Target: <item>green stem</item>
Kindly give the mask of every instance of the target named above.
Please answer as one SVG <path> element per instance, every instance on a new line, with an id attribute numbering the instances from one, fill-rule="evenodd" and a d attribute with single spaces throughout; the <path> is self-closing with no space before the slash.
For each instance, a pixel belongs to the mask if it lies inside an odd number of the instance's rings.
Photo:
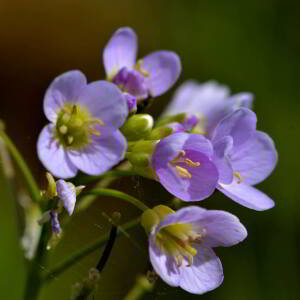
<path id="1" fill-rule="evenodd" d="M 127 194 L 113 189 L 103 188 L 96 188 L 82 194 L 83 195 L 90 195 L 105 196 L 109 196 L 121 199 L 126 201 L 132 204 L 141 210 L 144 211 L 148 209 L 149 209 L 144 203 L 134 197 Z"/>
<path id="2" fill-rule="evenodd" d="M 27 279 L 24 295 L 24 300 L 37 300 L 39 295 L 40 290 L 42 286 L 41 266 L 45 265 L 46 260 L 47 256 L 46 245 L 47 247 L 49 229 L 47 225 L 45 224 L 44 223 L 42 230 L 41 236 L 38 247 L 36 255 L 33 261 L 31 262 Z"/>
<path id="3" fill-rule="evenodd" d="M 128 176 L 133 176 L 137 175 L 136 172 L 135 172 L 131 170 L 112 170 L 98 176 L 88 176 L 84 174 L 79 175 L 74 181 L 74 183 L 75 185 L 86 184 L 96 181 L 101 180 L 107 178 L 112 178 Z"/>
<path id="4" fill-rule="evenodd" d="M 135 284 L 124 299 L 125 300 L 137 300 L 141 298 L 145 293 L 150 292 L 153 288 L 153 284 L 149 282 L 149 281 L 146 276 L 142 276 L 138 277 Z"/>
<path id="5" fill-rule="evenodd" d="M 20 170 L 21 171 L 26 183 L 27 187 L 32 198 L 35 202 L 39 201 L 40 197 L 40 191 L 38 186 L 31 172 L 23 158 L 18 150 L 11 140 L 6 134 L 3 130 L 0 130 L 0 136 L 3 140 L 6 145 L 7 148 L 14 159 Z"/>
<path id="6" fill-rule="evenodd" d="M 54 268 L 47 272 L 43 279 L 45 281 L 49 281 L 58 276 L 71 266 L 76 263 L 81 259 L 101 247 L 105 245 L 109 237 L 109 233 L 107 233 L 85 247 L 79 250 L 54 267 Z M 117 233 L 118 237 L 122 232 L 122 231 L 127 230 L 136 226 L 139 224 L 140 220 L 141 219 L 137 218 L 127 223 L 121 227 L 118 227 Z"/>

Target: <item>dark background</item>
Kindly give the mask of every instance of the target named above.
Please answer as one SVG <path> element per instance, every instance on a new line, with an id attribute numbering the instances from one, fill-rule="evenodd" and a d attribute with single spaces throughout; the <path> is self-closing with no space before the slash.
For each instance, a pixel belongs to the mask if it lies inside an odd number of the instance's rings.
<path id="1" fill-rule="evenodd" d="M 229 85 L 233 92 L 250 91 L 257 96 L 253 107 L 258 115 L 258 128 L 269 133 L 275 141 L 279 154 L 279 162 L 274 173 L 259 187 L 276 200 L 276 208 L 265 212 L 256 212 L 239 206 L 219 193 L 201 203 L 204 207 L 228 210 L 238 216 L 248 229 L 249 237 L 245 242 L 235 247 L 216 250 L 224 266 L 225 280 L 221 288 L 202 296 L 190 295 L 175 288 L 170 288 L 159 280 L 154 291 L 147 299 L 298 299 L 300 290 L 299 253 L 299 161 L 299 86 L 300 48 L 299 29 L 300 21 L 300 1 L 279 1 L 264 0 L 240 1 L 236 0 L 218 1 L 139 1 L 63 0 L 41 1 L 4 1 L 0 2 L 0 118 L 5 121 L 7 131 L 26 159 L 39 183 L 45 171 L 36 156 L 36 140 L 41 129 L 47 122 L 42 111 L 43 97 L 45 90 L 54 77 L 68 70 L 79 69 L 85 73 L 90 81 L 105 78 L 102 63 L 102 50 L 112 33 L 121 26 L 132 26 L 138 33 L 140 46 L 139 51 L 140 58 L 153 50 L 168 49 L 176 51 L 181 57 L 183 69 L 179 82 L 192 78 L 202 81 L 213 79 Z M 0 287 L 1 299 L 20 300 L 26 275 L 24 269 L 25 264 L 18 246 L 18 230 L 14 203 L 2 192 L 0 203 Z M 109 227 L 101 212 L 121 211 L 124 222 L 138 215 L 138 211 L 130 206 L 114 199 L 100 198 L 90 209 L 75 217 L 65 231 L 65 240 L 54 250 L 50 261 L 52 265 L 107 231 Z M 95 299 L 116 300 L 122 299 L 133 284 L 137 274 L 147 271 L 147 256 L 122 236 L 117 242 L 109 262 L 104 270 Z M 85 276 L 88 269 L 96 264 L 101 252 L 99 250 L 56 279 L 42 290 L 41 300 L 68 299 L 71 285 Z M 135 178 L 118 180 L 113 186 L 138 197 L 150 205 L 166 201 L 171 198 L 157 183 Z M 151 111 L 157 116 L 172 96 L 174 89 L 155 101 Z M 146 250 L 146 238 L 141 228 L 136 228 L 129 233 Z"/>

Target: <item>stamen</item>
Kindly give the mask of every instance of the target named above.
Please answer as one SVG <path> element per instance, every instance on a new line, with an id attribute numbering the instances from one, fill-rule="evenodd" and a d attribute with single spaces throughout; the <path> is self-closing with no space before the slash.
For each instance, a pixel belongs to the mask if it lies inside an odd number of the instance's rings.
<path id="1" fill-rule="evenodd" d="M 73 125 L 75 127 L 83 127 L 81 126 L 85 123 L 80 119 L 75 119 Z"/>
<path id="2" fill-rule="evenodd" d="M 97 136 L 100 136 L 100 131 L 97 130 L 92 128 L 89 128 L 88 130 L 89 134 Z"/>
<path id="3" fill-rule="evenodd" d="M 65 134 L 68 132 L 68 127 L 66 125 L 62 125 L 61 127 L 60 125 L 59 132 L 64 135 Z"/>
<path id="4" fill-rule="evenodd" d="M 184 168 L 179 166 L 176 166 L 175 169 L 176 169 L 176 173 L 181 177 L 186 178 L 192 178 L 192 176 L 187 169 Z"/>
<path id="5" fill-rule="evenodd" d="M 200 162 L 194 162 L 191 160 L 187 158 L 185 158 L 184 161 L 184 163 L 191 167 L 196 167 L 200 166 Z"/>
<path id="6" fill-rule="evenodd" d="M 144 76 L 147 77 L 149 76 L 149 72 L 148 72 L 144 69 L 143 68 L 143 62 L 144 64 L 143 60 L 138 60 L 136 64 L 135 69 L 139 72 Z"/>
<path id="7" fill-rule="evenodd" d="M 240 172 L 234 172 L 233 175 L 235 177 L 238 179 L 237 184 L 239 184 L 244 181 L 244 179 L 241 175 Z"/>
<path id="8" fill-rule="evenodd" d="M 62 117 L 62 122 L 64 123 L 68 123 L 70 121 L 71 117 L 71 115 L 67 112 L 65 112 Z"/>
<path id="9" fill-rule="evenodd" d="M 70 146 L 73 142 L 74 140 L 74 137 L 69 135 L 67 138 L 67 141 Z"/>
<path id="10" fill-rule="evenodd" d="M 72 113 L 70 114 L 74 115 L 77 114 L 78 110 L 77 109 L 77 105 L 73 105 L 72 109 Z"/>

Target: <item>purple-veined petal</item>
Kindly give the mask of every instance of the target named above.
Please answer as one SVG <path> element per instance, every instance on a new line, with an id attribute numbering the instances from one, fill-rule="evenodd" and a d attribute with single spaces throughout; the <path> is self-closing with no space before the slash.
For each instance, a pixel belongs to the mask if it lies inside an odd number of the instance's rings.
<path id="1" fill-rule="evenodd" d="M 253 100 L 254 96 L 252 93 L 246 92 L 242 92 L 232 96 L 227 100 L 232 103 L 233 108 L 236 109 L 242 108 L 242 107 L 251 109 L 252 107 Z"/>
<path id="2" fill-rule="evenodd" d="M 63 74 L 55 78 L 47 90 L 44 99 L 44 112 L 48 120 L 55 123 L 57 118 L 57 114 L 60 108 L 62 108 L 66 102 L 75 102 L 82 88 L 83 88 L 87 85 L 87 81 L 85 76 L 81 71 L 73 70 L 75 71 L 70 71 Z"/>
<path id="3" fill-rule="evenodd" d="M 231 136 L 233 139 L 233 147 L 237 147 L 241 145 L 245 142 L 255 133 L 256 129 L 256 125 L 257 119 L 255 113 L 250 110 L 246 108 L 242 108 L 235 111 L 221 121 L 216 128 L 212 136 L 213 143 L 217 141 L 225 136 Z"/>
<path id="4" fill-rule="evenodd" d="M 112 129 L 118 128 L 122 126 L 128 114 L 128 107 L 127 102 L 122 92 L 112 83 L 105 81 L 96 81 L 88 84 L 86 88 L 82 90 L 79 96 L 78 100 L 78 104 L 82 105 L 87 107 L 89 112 L 94 118 L 102 120 L 105 125 L 100 127 L 100 134 L 101 132 L 101 128 Z"/>
<path id="5" fill-rule="evenodd" d="M 180 279 L 179 286 L 183 289 L 191 293 L 196 294 L 202 294 L 217 288 L 223 281 L 224 276 L 221 262 L 212 249 L 204 247 L 200 245 L 195 245 L 197 253 L 194 257 L 192 265 L 188 267 L 184 266 L 180 267 Z"/>
<path id="6" fill-rule="evenodd" d="M 104 50 L 103 55 L 104 68 L 108 77 L 112 77 L 123 67 L 127 67 L 128 69 L 132 69 L 134 65 L 136 60 L 137 46 L 137 37 L 135 33 L 130 27 L 124 27 L 117 30 L 113 35 L 107 44 Z"/>
<path id="7" fill-rule="evenodd" d="M 173 259 L 160 251 L 152 240 L 152 238 L 150 235 L 149 242 L 149 254 L 151 263 L 155 271 L 165 282 L 171 286 L 178 286 L 179 284 L 180 276 L 178 267 Z"/>
<path id="8" fill-rule="evenodd" d="M 187 206 L 189 207 L 182 208 L 175 212 L 170 214 L 167 214 L 164 218 L 159 224 L 156 228 L 155 232 L 157 232 L 163 228 L 167 226 L 179 223 L 184 224 L 194 223 L 198 221 L 198 220 L 202 218 L 202 215 L 205 216 L 207 210 L 203 208 L 196 206 Z"/>
<path id="9" fill-rule="evenodd" d="M 161 184 L 172 194 L 185 201 L 197 201 L 202 200 L 212 194 L 215 188 L 218 177 L 218 172 L 214 164 L 208 157 L 212 155 L 213 151 L 211 143 L 207 139 L 202 136 L 194 134 L 176 133 L 161 140 L 156 146 L 155 152 L 152 158 L 152 165 Z M 183 149 L 186 155 L 184 157 L 189 159 L 196 163 L 200 163 L 200 165 L 195 168 L 183 163 L 177 163 L 178 166 L 186 169 L 192 176 L 191 178 L 186 178 L 179 176 L 176 172 L 175 166 L 170 163 Z"/>
<path id="10" fill-rule="evenodd" d="M 205 210 L 193 224 L 195 228 L 199 228 L 200 231 L 203 230 L 205 231 L 205 235 L 203 239 L 203 243 L 205 246 L 212 247 L 225 246 L 225 247 L 234 245 L 244 240 L 247 236 L 247 230 L 241 223 L 237 217 L 227 212 L 219 210 Z"/>
<path id="11" fill-rule="evenodd" d="M 251 138 L 245 143 L 230 155 L 230 162 L 234 171 L 239 172 L 243 180 L 246 184 L 255 185 L 267 178 L 274 169 L 276 165 L 278 157 L 276 149 L 273 141 L 267 134 L 263 132 L 257 131 L 252 138 Z"/>
<path id="12" fill-rule="evenodd" d="M 219 181 L 220 183 L 229 184 L 232 182 L 233 178 L 233 170 L 231 165 L 227 157 L 228 152 L 230 151 L 233 145 L 233 140 L 231 136 L 225 136 L 214 143 L 213 148 L 214 146 L 214 156 L 213 160 L 218 170 L 219 176 Z"/>
<path id="13" fill-rule="evenodd" d="M 37 143 L 37 150 L 38 156 L 40 160 L 47 169 L 55 176 L 61 178 L 70 178 L 75 176 L 77 172 L 78 168 L 71 162 L 65 150 L 53 137 L 53 131 L 54 125 L 50 124 L 43 128 L 39 136 Z"/>
<path id="14" fill-rule="evenodd" d="M 253 187 L 242 182 L 237 184 L 237 180 L 234 179 L 233 183 L 229 185 L 220 184 L 217 187 L 220 191 L 233 200 L 241 205 L 254 210 L 261 211 L 266 210 L 271 208 L 275 205 L 274 201 L 265 194 Z"/>
<path id="15" fill-rule="evenodd" d="M 56 187 L 58 196 L 63 203 L 64 207 L 70 216 L 71 215 L 73 214 L 76 202 L 76 189 L 74 185 L 63 180 L 58 180 L 56 183 Z"/>
<path id="16" fill-rule="evenodd" d="M 143 58 L 143 69 L 150 74 L 145 78 L 146 84 L 152 97 L 156 97 L 166 92 L 177 80 L 181 72 L 181 64 L 179 56 L 175 53 L 170 51 L 156 51 Z"/>
<path id="17" fill-rule="evenodd" d="M 127 143 L 126 140 L 119 130 L 115 130 L 111 135 L 101 136 L 93 136 L 93 140 L 89 145 L 84 148 L 80 150 L 71 150 L 68 152 L 70 159 L 75 166 L 82 171 L 87 174 L 92 175 L 99 175 L 110 169 L 112 167 L 120 162 L 124 158 L 124 154 L 127 147 Z"/>
<path id="18" fill-rule="evenodd" d="M 217 82 L 211 81 L 201 84 L 192 80 L 190 80 L 183 83 L 176 91 L 172 100 L 162 115 L 170 115 L 185 112 L 194 114 L 198 113 L 202 115 L 207 119 L 211 119 L 211 114 L 220 106 L 224 107 L 223 106 L 224 100 L 229 96 L 230 90 L 225 86 L 218 84 Z"/>

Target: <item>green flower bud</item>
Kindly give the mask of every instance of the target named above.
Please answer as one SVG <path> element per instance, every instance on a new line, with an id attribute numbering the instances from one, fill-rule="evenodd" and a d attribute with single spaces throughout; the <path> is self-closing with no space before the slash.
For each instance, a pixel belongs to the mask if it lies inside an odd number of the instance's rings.
<path id="1" fill-rule="evenodd" d="M 172 134 L 172 128 L 163 126 L 156 128 L 151 131 L 145 139 L 148 140 L 159 140 Z"/>
<path id="2" fill-rule="evenodd" d="M 175 122 L 182 123 L 186 119 L 187 115 L 186 113 L 182 113 L 178 114 L 169 116 L 166 116 L 160 119 L 156 122 L 156 127 L 162 126 L 167 124 Z"/>
<path id="3" fill-rule="evenodd" d="M 149 154 L 152 154 L 158 141 L 147 141 L 141 140 L 143 141 L 133 142 L 128 144 L 128 151 L 133 152 L 141 152 Z"/>
<path id="4" fill-rule="evenodd" d="M 121 131 L 127 139 L 129 141 L 136 141 L 143 138 L 149 134 L 153 127 L 154 122 L 152 117 L 150 115 L 146 114 L 138 114 L 132 116 L 126 121 L 121 129 L 120 128 Z"/>
<path id="5" fill-rule="evenodd" d="M 49 199 L 51 199 L 55 197 L 56 195 L 57 197 L 56 187 L 56 183 L 51 173 L 47 172 L 46 171 L 46 176 L 48 183 L 47 189 L 45 193 L 45 196 Z"/>

